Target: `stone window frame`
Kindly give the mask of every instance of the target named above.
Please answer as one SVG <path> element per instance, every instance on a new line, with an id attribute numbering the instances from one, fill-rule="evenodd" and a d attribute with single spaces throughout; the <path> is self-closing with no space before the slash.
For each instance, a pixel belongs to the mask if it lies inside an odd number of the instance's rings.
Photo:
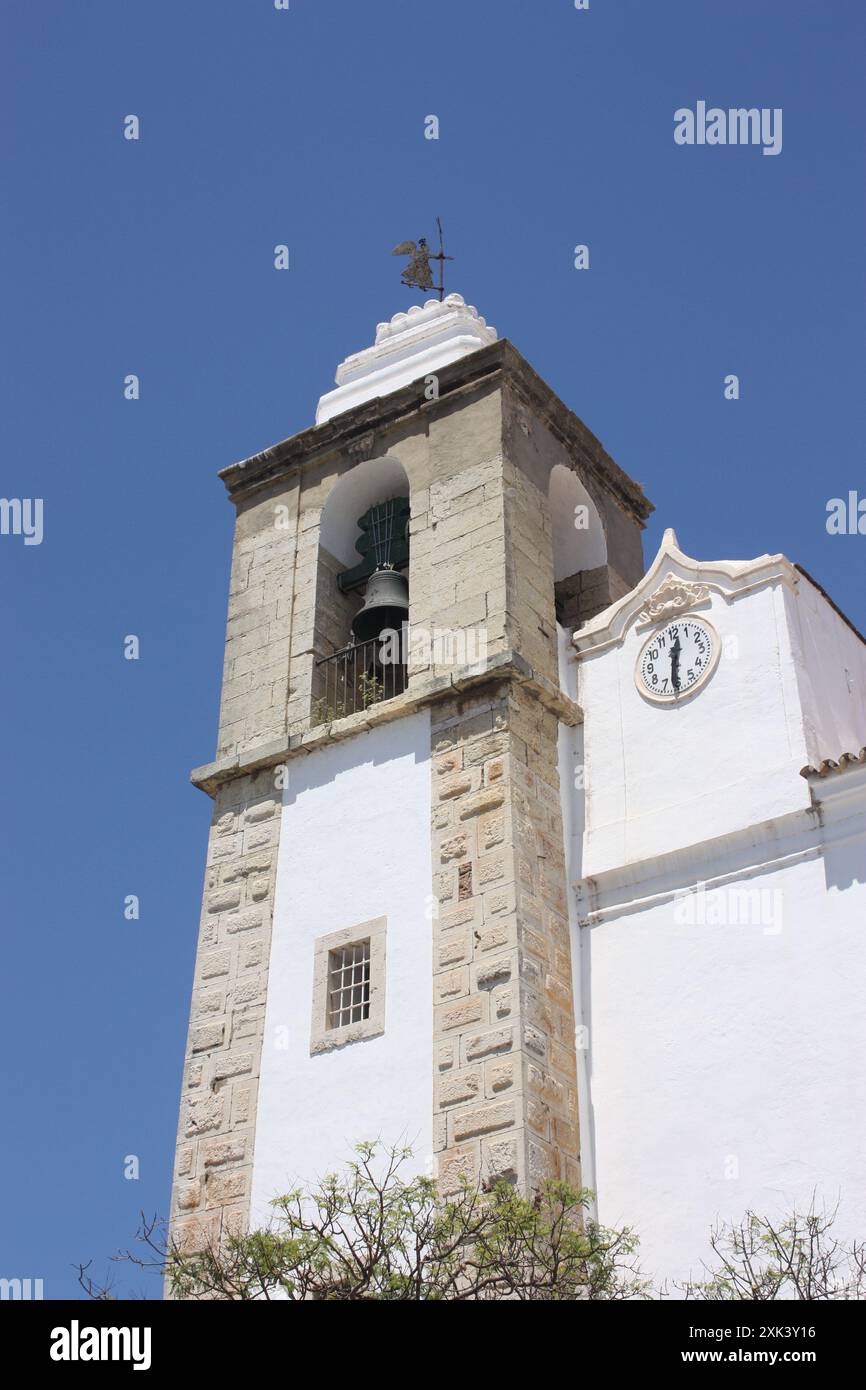
<path id="1" fill-rule="evenodd" d="M 382 1035 L 385 1029 L 386 942 L 387 918 L 382 916 L 320 937 L 315 941 L 310 1055 L 314 1056 L 360 1041 Z M 369 941 L 370 976 L 369 1011 L 366 1019 L 337 1028 L 329 1026 L 328 994 L 331 952 Z"/>

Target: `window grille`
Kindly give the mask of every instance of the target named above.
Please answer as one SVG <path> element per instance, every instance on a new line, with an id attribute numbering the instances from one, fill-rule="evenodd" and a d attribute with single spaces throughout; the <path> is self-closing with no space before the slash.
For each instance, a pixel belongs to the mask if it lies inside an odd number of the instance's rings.
<path id="1" fill-rule="evenodd" d="M 310 1042 L 310 1055 L 314 1056 L 380 1036 L 385 1032 L 386 942 L 387 919 L 383 916 L 348 926 L 321 936 L 314 942 L 313 989 Z"/>
<path id="2" fill-rule="evenodd" d="M 329 952 L 328 980 L 328 1025 L 330 1029 L 339 1029 L 368 1019 L 370 1012 L 370 939 Z"/>

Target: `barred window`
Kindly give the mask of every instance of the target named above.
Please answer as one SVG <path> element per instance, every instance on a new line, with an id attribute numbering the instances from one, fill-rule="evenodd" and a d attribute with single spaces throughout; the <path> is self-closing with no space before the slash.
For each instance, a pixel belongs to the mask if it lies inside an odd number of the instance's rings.
<path id="1" fill-rule="evenodd" d="M 370 1011 L 370 939 L 329 952 L 328 980 L 328 1025 L 330 1029 L 339 1029 L 368 1019 Z"/>
<path id="2" fill-rule="evenodd" d="M 386 961 L 386 941 L 387 919 L 382 917 L 352 924 L 318 938 L 314 943 L 313 988 L 310 1052 L 312 1056 L 342 1048 L 380 1036 L 385 1029 Z"/>

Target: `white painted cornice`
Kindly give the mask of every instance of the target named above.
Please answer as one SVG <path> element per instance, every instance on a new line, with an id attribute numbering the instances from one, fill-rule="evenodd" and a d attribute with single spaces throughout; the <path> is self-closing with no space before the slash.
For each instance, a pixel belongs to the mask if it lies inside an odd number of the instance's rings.
<path id="1" fill-rule="evenodd" d="M 442 302 L 432 299 L 377 325 L 374 344 L 346 358 L 336 369 L 337 388 L 320 397 L 316 412 L 316 424 L 321 423 L 366 401 L 386 395 L 427 375 L 448 364 L 497 340 L 498 335 L 473 306 L 466 304 L 461 294 L 448 294 Z"/>
<path id="2" fill-rule="evenodd" d="M 748 561 L 698 561 L 681 551 L 674 529 L 668 528 L 655 558 L 640 582 L 630 591 L 575 632 L 573 642 L 578 658 L 621 643 L 632 624 L 642 628 L 665 622 L 681 613 L 706 607 L 715 591 L 732 601 L 754 590 L 781 581 L 795 590 L 799 581 L 797 569 L 783 554 L 764 555 Z"/>
<path id="3" fill-rule="evenodd" d="M 699 885 L 711 892 L 728 884 L 739 884 L 823 855 L 826 837 L 819 821 L 810 810 L 798 809 L 789 814 L 679 849 L 622 865 L 577 881 L 573 886 L 577 896 L 580 925 L 593 926 L 667 903 Z M 859 828 L 862 835 L 862 815 Z"/>

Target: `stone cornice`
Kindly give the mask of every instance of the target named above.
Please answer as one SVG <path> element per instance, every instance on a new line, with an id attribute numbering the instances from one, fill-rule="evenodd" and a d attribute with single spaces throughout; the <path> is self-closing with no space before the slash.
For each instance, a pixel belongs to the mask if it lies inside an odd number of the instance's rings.
<path id="1" fill-rule="evenodd" d="M 350 450 L 360 437 L 377 434 L 398 421 L 452 407 L 456 394 L 488 384 L 497 385 L 506 380 L 529 402 L 552 431 L 586 469 L 588 473 L 643 525 L 654 509 L 641 488 L 609 456 L 598 439 L 560 399 L 507 339 L 501 339 L 438 369 L 439 399 L 424 401 L 417 382 L 371 400 L 302 431 L 246 459 L 222 469 L 219 473 L 234 503 L 246 499 L 256 491 L 338 450 Z"/>
<path id="2" fill-rule="evenodd" d="M 610 456 L 596 436 L 564 403 L 508 340 L 500 340 L 505 349 L 503 366 L 508 369 L 508 382 L 533 409 L 567 450 L 578 458 L 586 473 L 614 497 L 626 512 L 635 517 L 642 528 L 656 507 L 646 496 L 640 484 L 632 479 Z"/>
<path id="3" fill-rule="evenodd" d="M 400 695 L 352 715 L 287 737 L 252 746 L 234 755 L 194 769 L 189 776 L 194 785 L 212 797 L 224 783 L 267 767 L 275 766 L 336 741 L 351 738 L 384 723 L 413 714 L 420 709 L 488 684 L 513 681 L 529 688 L 542 704 L 566 725 L 582 723 L 583 715 L 579 706 L 513 651 L 490 657 L 483 665 L 469 668 L 450 677 L 439 677 L 424 681 L 413 678 L 408 689 Z"/>

